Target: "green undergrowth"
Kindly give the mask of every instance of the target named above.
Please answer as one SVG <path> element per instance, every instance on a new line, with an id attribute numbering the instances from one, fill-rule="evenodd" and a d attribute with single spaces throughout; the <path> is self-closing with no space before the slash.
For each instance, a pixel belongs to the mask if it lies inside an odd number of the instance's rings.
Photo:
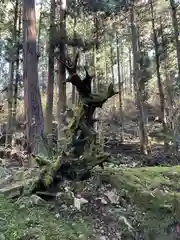
<path id="1" fill-rule="evenodd" d="M 135 207 L 137 212 L 137 222 L 138 228 L 144 231 L 148 235 L 152 233 L 157 234 L 161 234 L 166 231 L 168 226 L 175 223 L 180 222 L 180 166 L 175 166 L 171 167 L 148 167 L 138 168 L 116 169 L 106 169 L 102 172 L 101 171 L 102 180 L 109 183 L 118 190 L 119 195 L 126 199 L 126 204 L 130 205 Z"/>
<path id="2" fill-rule="evenodd" d="M 45 204 L 42 206 L 33 206 L 29 208 L 19 208 L 16 204 L 6 200 L 2 197 L 0 197 L 0 239 L 13 240 L 25 240 L 29 239 L 38 240 L 64 240 L 71 239 L 69 240 L 88 239 L 92 235 L 91 228 L 88 223 L 81 219 L 75 221 L 68 220 L 54 213 L 52 209 L 51 209 Z M 81 238 L 82 235 L 85 238 Z"/>

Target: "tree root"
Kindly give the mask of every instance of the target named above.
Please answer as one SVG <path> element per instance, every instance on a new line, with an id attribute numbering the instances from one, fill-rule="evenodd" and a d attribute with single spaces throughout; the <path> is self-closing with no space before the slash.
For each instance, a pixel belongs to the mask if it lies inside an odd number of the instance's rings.
<path id="1" fill-rule="evenodd" d="M 50 189 L 53 185 L 64 179 L 80 181 L 85 179 L 93 168 L 98 165 L 102 165 L 103 163 L 108 161 L 110 157 L 110 155 L 106 153 L 99 153 L 98 155 L 94 156 L 90 155 L 82 156 L 79 158 L 75 159 L 71 159 L 71 161 L 62 161 L 62 158 L 60 157 L 59 156 L 55 163 L 51 163 L 49 166 L 49 163 L 42 168 L 39 178 L 35 182 L 32 187 L 31 192 L 34 193 L 39 191 L 46 190 Z"/>

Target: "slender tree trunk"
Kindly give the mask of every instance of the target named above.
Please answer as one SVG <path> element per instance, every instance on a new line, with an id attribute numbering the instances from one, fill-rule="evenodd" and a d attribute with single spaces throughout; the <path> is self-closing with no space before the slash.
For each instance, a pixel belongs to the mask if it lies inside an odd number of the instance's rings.
<path id="1" fill-rule="evenodd" d="M 168 60 L 167 47 L 165 42 L 163 30 L 163 25 L 162 20 L 160 17 L 160 21 L 161 37 L 163 49 L 164 59 L 163 65 L 165 76 L 165 81 L 166 99 L 166 114 L 168 117 L 169 126 L 168 127 L 172 129 L 174 128 L 173 119 L 172 120 L 173 116 L 172 110 L 173 106 L 173 102 L 172 87 L 172 80 L 171 80 L 169 75 L 167 71 L 168 67 Z"/>
<path id="2" fill-rule="evenodd" d="M 95 13 L 94 18 L 94 26 L 96 30 L 95 32 L 95 36 L 96 42 L 93 47 L 93 62 L 94 70 L 93 87 L 93 92 L 98 92 L 99 90 L 99 79 L 97 75 L 97 68 L 96 66 L 98 61 L 97 56 L 98 49 L 99 33 L 99 28 L 98 24 L 99 22 L 98 20 L 97 13 Z M 95 122 L 94 127 L 95 131 L 98 131 L 98 122 Z M 98 115 L 97 108 L 94 113 L 94 117 L 97 118 L 98 118 Z"/>
<path id="3" fill-rule="evenodd" d="M 131 52 L 131 46 L 129 49 L 128 55 L 129 53 L 129 81 L 130 79 L 129 83 L 130 87 L 130 93 L 132 97 L 133 95 L 133 82 L 132 71 L 132 67 Z"/>
<path id="4" fill-rule="evenodd" d="M 175 1 L 176 0 L 170 0 L 171 11 L 172 21 L 174 31 L 174 35 L 176 44 L 176 51 L 177 57 L 178 73 L 178 78 L 180 82 L 180 48 L 179 33 L 178 25 L 177 16 L 177 12 L 176 8 L 177 8 Z"/>
<path id="5" fill-rule="evenodd" d="M 143 64 L 143 58 L 139 65 L 140 71 L 139 80 L 140 80 L 138 84 L 138 88 L 140 97 L 140 108 L 142 119 L 142 128 L 144 132 L 144 137 L 146 142 L 145 143 L 145 153 L 151 153 L 151 150 L 150 145 L 148 139 L 148 133 L 147 129 L 148 119 L 148 111 L 146 107 L 145 108 L 145 103 L 147 95 L 146 94 L 146 90 L 147 84 L 145 83 L 145 79 L 143 78 L 143 74 L 140 73 L 142 73 L 144 69 Z M 140 32 L 138 27 L 137 29 L 137 33 L 138 44 L 139 52 L 141 55 L 142 51 L 142 42 L 140 40 Z"/>
<path id="6" fill-rule="evenodd" d="M 52 129 L 53 111 L 53 102 L 54 84 L 54 56 L 53 37 L 54 28 L 55 14 L 55 0 L 51 0 L 50 20 L 49 39 L 49 47 L 48 66 L 48 79 L 47 94 L 46 107 L 45 130 L 47 134 L 48 134 L 52 133 Z"/>
<path id="7" fill-rule="evenodd" d="M 11 145 L 12 141 L 12 137 L 13 131 L 12 127 L 13 123 L 12 121 L 13 119 L 12 120 L 13 104 L 13 87 L 14 71 L 14 62 L 10 62 L 9 65 L 10 78 L 9 80 L 7 96 L 8 96 L 8 119 L 7 124 L 6 141 L 6 146 Z"/>
<path id="8" fill-rule="evenodd" d="M 116 31 L 116 48 L 117 56 L 118 72 L 118 80 L 119 96 L 119 111 L 120 115 L 121 131 L 121 142 L 123 142 L 123 111 L 122 107 L 123 109 L 122 102 L 122 84 L 121 80 L 120 65 L 120 54 L 119 49 L 121 46 L 120 47 L 118 36 Z"/>
<path id="9" fill-rule="evenodd" d="M 38 76 L 38 67 L 37 69 L 38 62 L 36 48 L 36 25 L 35 4 L 35 0 L 23 0 L 23 40 L 24 44 L 23 49 L 24 49 L 23 56 L 24 61 L 23 62 L 23 68 L 24 88 L 25 94 L 24 92 L 26 114 L 27 128 L 27 134 L 28 150 L 36 154 L 47 155 L 47 152 L 43 142 L 44 124 L 43 114 L 41 100 L 39 85 Z"/>
<path id="10" fill-rule="evenodd" d="M 41 1 L 40 9 L 40 13 L 38 27 L 38 38 L 37 42 L 38 48 L 38 52 L 40 52 L 40 42 L 41 32 L 42 18 L 43 17 L 42 14 L 43 1 Z"/>
<path id="11" fill-rule="evenodd" d="M 19 67 L 20 63 L 19 58 L 20 50 L 21 49 L 17 48 L 17 52 L 16 55 L 17 53 L 16 68 L 16 76 L 15 80 L 14 93 L 14 99 L 13 116 L 13 124 L 15 127 L 16 122 L 16 118 L 17 106 L 18 88 L 20 75 L 19 74 Z M 19 6 L 19 14 L 18 33 L 17 39 L 21 40 L 20 39 L 21 35 L 22 19 L 22 15 L 21 6 Z"/>
<path id="12" fill-rule="evenodd" d="M 94 45 L 93 50 L 93 60 L 94 74 L 95 77 L 93 79 L 93 92 L 96 92 L 98 87 L 98 85 L 97 81 L 98 81 L 97 77 L 96 62 L 97 58 L 96 60 L 96 51 L 97 53 L 96 48 Z"/>
<path id="13" fill-rule="evenodd" d="M 74 85 L 72 85 L 72 104 L 73 106 L 76 102 L 76 89 Z M 76 30 L 77 20 L 77 16 L 74 17 L 73 30 L 73 35 L 75 39 L 76 36 Z M 75 59 L 76 52 L 76 48 L 74 46 L 73 51 L 73 58 Z"/>
<path id="14" fill-rule="evenodd" d="M 57 104 L 57 108 L 58 128 L 58 140 L 59 144 L 58 148 L 60 149 L 61 145 L 64 140 L 61 142 L 64 136 L 63 132 L 64 118 L 64 114 L 66 107 L 66 86 L 65 82 L 66 78 L 66 73 L 64 65 L 62 62 L 58 61 L 58 65 L 57 84 L 58 89 Z M 64 63 L 66 58 L 65 53 L 66 49 L 65 42 L 63 38 L 64 37 L 65 39 L 66 33 L 66 10 L 67 6 L 66 4 L 66 0 L 61 0 L 60 3 L 60 28 L 62 39 L 60 49 L 60 58 Z"/>
<path id="15" fill-rule="evenodd" d="M 112 80 L 113 86 L 115 83 L 114 70 L 114 65 L 113 58 L 114 60 L 113 51 L 113 46 L 111 43 L 110 48 L 110 52 L 111 66 L 111 70 Z"/>
<path id="16" fill-rule="evenodd" d="M 10 77 L 8 87 L 8 113 L 7 130 L 6 141 L 6 145 L 11 145 L 12 141 L 13 127 L 13 94 L 14 72 L 14 62 L 12 59 L 10 62 Z M 14 13 L 14 20 L 13 29 L 12 38 L 14 44 L 16 42 L 17 34 L 17 29 L 18 11 L 18 4 L 19 6 L 18 0 L 16 0 L 15 4 Z"/>
<path id="17" fill-rule="evenodd" d="M 106 39 L 104 39 L 104 61 L 105 65 L 104 68 L 105 72 L 105 76 L 103 77 L 105 77 L 105 81 L 108 86 L 108 75 L 107 77 L 108 70 L 107 57 L 106 44 Z"/>
<path id="18" fill-rule="evenodd" d="M 136 100 L 137 108 L 139 111 L 139 121 L 140 141 L 140 148 L 141 152 L 147 154 L 149 151 L 148 142 L 148 138 L 147 133 L 145 127 L 145 118 L 143 106 L 142 99 L 139 82 L 140 81 L 139 76 L 139 64 L 137 58 L 138 50 L 139 52 L 138 45 L 137 28 L 135 24 L 135 20 L 134 5 L 131 5 L 130 8 L 130 20 L 132 36 L 132 41 L 133 61 L 133 74 L 134 88 Z"/>
<path id="19" fill-rule="evenodd" d="M 151 0 L 150 4 L 150 8 L 152 21 L 152 26 L 154 42 L 155 56 L 156 64 L 157 82 L 159 92 L 160 104 L 160 118 L 162 122 L 164 134 L 164 150 L 167 151 L 168 149 L 168 143 L 166 139 L 167 129 L 166 121 L 165 110 L 165 102 L 164 91 L 161 78 L 160 69 L 160 57 L 158 49 L 159 44 L 158 42 L 157 35 L 155 27 L 154 12 L 152 0 Z"/>
<path id="20" fill-rule="evenodd" d="M 113 45 L 111 42 L 110 47 L 110 56 L 111 64 L 111 68 L 112 82 L 115 87 L 115 82 L 114 69 L 114 65 L 113 58 L 114 60 L 113 51 Z M 115 103 L 115 98 L 113 98 L 113 102 L 112 113 L 114 117 L 115 115 L 116 108 Z M 113 42 L 113 39 L 112 40 Z"/>
<path id="21" fill-rule="evenodd" d="M 120 69 L 121 76 L 121 80 L 122 88 L 121 90 L 122 100 L 124 96 L 125 99 L 126 93 L 127 83 L 124 77 L 124 65 L 122 64 L 124 64 L 121 60 L 120 63 L 120 67 L 121 71 Z M 123 56 L 121 55 L 122 53 L 122 51 L 121 50 L 120 56 Z"/>
<path id="22" fill-rule="evenodd" d="M 98 60 L 97 59 L 98 44 L 99 38 L 98 32 L 99 30 L 98 22 L 99 23 L 97 15 L 97 13 L 95 13 L 94 18 L 94 26 L 96 30 L 95 33 L 95 37 L 96 41 L 93 47 L 93 53 L 94 61 L 93 59 L 94 65 L 94 75 L 95 77 L 93 79 L 93 91 L 98 91 L 99 89 L 99 78 L 98 80 L 96 65 Z"/>

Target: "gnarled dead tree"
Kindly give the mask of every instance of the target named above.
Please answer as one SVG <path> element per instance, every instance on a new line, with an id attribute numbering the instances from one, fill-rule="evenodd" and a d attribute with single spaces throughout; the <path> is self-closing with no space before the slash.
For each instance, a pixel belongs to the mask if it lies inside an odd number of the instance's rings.
<path id="1" fill-rule="evenodd" d="M 86 73 L 86 77 L 82 80 L 77 73 L 77 61 L 79 56 L 79 52 L 74 60 L 74 64 L 69 64 L 64 63 L 69 75 L 66 81 L 74 85 L 79 93 L 79 101 L 78 105 L 74 111 L 73 117 L 66 131 L 67 143 L 62 154 L 58 158 L 54 163 L 47 162 L 40 158 L 35 156 L 37 162 L 42 168 L 42 170 L 38 180 L 33 184 L 32 192 L 47 190 L 51 187 L 53 183 L 60 179 L 67 178 L 73 180 L 82 180 L 89 176 L 90 170 L 94 167 L 98 165 L 102 166 L 104 162 L 109 160 L 109 154 L 100 151 L 99 144 L 96 137 L 96 133 L 93 128 L 93 124 L 97 120 L 92 117 L 97 107 L 102 107 L 103 103 L 105 103 L 107 99 L 113 96 L 119 92 L 114 92 L 113 85 L 114 84 L 110 84 L 107 90 L 103 92 L 99 93 L 93 93 L 91 90 L 91 84 L 92 76 L 89 75 L 87 69 L 85 69 Z"/>

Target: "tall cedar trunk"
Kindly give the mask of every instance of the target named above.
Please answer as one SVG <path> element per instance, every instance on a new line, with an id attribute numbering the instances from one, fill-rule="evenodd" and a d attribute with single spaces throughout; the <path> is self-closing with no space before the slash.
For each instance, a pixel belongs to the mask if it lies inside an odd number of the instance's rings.
<path id="1" fill-rule="evenodd" d="M 129 47 L 129 81 L 130 79 L 129 83 L 130 87 L 130 93 L 132 97 L 133 95 L 133 83 L 132 72 L 132 68 L 131 53 L 131 47 Z"/>
<path id="2" fill-rule="evenodd" d="M 44 122 L 43 115 L 41 100 L 39 85 L 38 76 L 38 67 L 37 69 L 38 62 L 36 48 L 36 27 L 35 4 L 35 0 L 24 0 L 23 3 L 23 44 L 24 42 L 23 50 L 24 48 L 23 57 L 24 61 L 23 62 L 23 67 L 24 89 L 25 107 L 26 111 L 27 131 L 27 135 L 28 149 L 31 148 L 31 151 L 35 154 L 40 154 L 47 155 L 47 153 L 43 141 Z"/>
<path id="3" fill-rule="evenodd" d="M 93 91 L 98 91 L 99 89 L 99 80 L 97 76 L 97 71 L 96 67 L 98 59 L 97 61 L 98 42 L 99 38 L 98 32 L 99 30 L 98 23 L 99 21 L 98 20 L 97 13 L 95 13 L 94 18 L 94 26 L 96 30 L 95 33 L 95 43 L 93 47 L 93 53 L 94 61 L 93 59 L 94 65 L 94 75 L 95 77 L 93 79 Z"/>
<path id="4" fill-rule="evenodd" d="M 147 133 L 145 127 L 145 119 L 143 106 L 139 83 L 140 79 L 139 78 L 139 65 L 137 57 L 138 53 L 138 45 L 137 28 L 135 24 L 135 17 L 134 8 L 133 4 L 130 8 L 130 20 L 132 36 L 132 42 L 133 60 L 133 74 L 134 88 L 136 99 L 137 108 L 139 111 L 139 122 L 140 140 L 140 148 L 141 152 L 147 154 L 149 150 L 148 143 L 148 138 Z"/>
<path id="5" fill-rule="evenodd" d="M 178 23 L 177 19 L 177 15 L 176 11 L 177 13 L 176 7 L 177 9 L 177 3 L 176 5 L 175 0 L 170 0 L 171 11 L 172 21 L 174 31 L 174 35 L 176 44 L 176 52 L 177 56 L 178 72 L 178 79 L 180 82 L 180 47 L 179 34 Z"/>
<path id="6" fill-rule="evenodd" d="M 37 42 L 38 48 L 38 54 L 40 51 L 40 44 L 41 30 L 42 21 L 43 15 L 42 9 L 43 5 L 43 1 L 41 1 L 40 9 L 40 13 L 38 27 L 38 38 Z"/>
<path id="7" fill-rule="evenodd" d="M 13 127 L 13 92 L 14 74 L 14 61 L 10 59 L 10 77 L 8 87 L 8 115 L 7 128 L 6 141 L 6 145 L 11 145 L 12 141 Z M 12 38 L 14 44 L 16 42 L 17 34 L 17 29 L 18 11 L 18 0 L 16 0 L 15 4 L 14 13 L 14 20 L 13 29 Z"/>
<path id="8" fill-rule="evenodd" d="M 98 31 L 99 31 L 98 21 L 99 23 L 97 13 L 95 13 L 94 18 L 94 26 L 96 30 L 95 33 L 95 41 L 96 41 L 93 47 L 93 56 L 94 60 L 93 58 L 94 71 L 93 86 L 93 92 L 98 92 L 99 90 L 99 79 L 97 75 L 97 70 L 96 66 L 98 61 L 97 57 L 98 45 L 99 36 L 98 33 L 99 35 Z M 98 131 L 98 124 L 99 123 L 95 122 L 94 127 L 95 131 Z M 98 118 L 98 113 L 96 109 L 94 113 L 94 118 Z"/>
<path id="9" fill-rule="evenodd" d="M 125 96 L 126 84 L 126 82 L 124 78 L 124 68 L 123 61 L 122 60 L 120 61 L 119 59 L 120 63 L 120 67 L 121 71 L 120 69 L 121 76 L 120 78 L 121 80 L 121 85 L 123 83 L 122 87 L 121 88 L 121 95 L 122 97 Z M 123 59 L 123 46 L 121 46 L 120 51 L 121 49 L 120 53 L 121 59 Z"/>
<path id="10" fill-rule="evenodd" d="M 113 85 L 115 85 L 115 81 L 114 70 L 114 65 L 113 58 L 114 60 L 113 51 L 113 43 L 112 45 L 113 41 L 113 37 L 112 39 L 112 42 L 110 44 L 110 54 L 111 68 L 112 81 Z M 115 115 L 116 108 L 115 103 L 115 98 L 113 98 L 113 102 L 112 113 L 114 117 Z"/>
<path id="11" fill-rule="evenodd" d="M 74 85 L 72 85 L 72 104 L 73 106 L 76 102 L 76 90 Z M 73 27 L 73 37 L 76 38 L 76 29 L 77 21 L 77 17 L 75 14 L 74 18 Z M 73 59 L 75 59 L 76 52 L 76 48 L 74 46 L 73 51 Z M 76 9 L 75 10 L 76 12 Z"/>
<path id="12" fill-rule="evenodd" d="M 76 104 L 76 89 L 74 85 L 72 85 L 72 106 Z M 75 58 L 76 54 L 76 49 L 74 46 L 73 51 L 73 58 Z"/>
<path id="13" fill-rule="evenodd" d="M 18 86 L 20 78 L 19 71 L 20 60 L 19 57 L 20 53 L 20 49 L 18 48 L 17 47 L 17 52 L 16 69 L 15 85 L 14 88 L 14 98 L 13 115 L 13 122 L 14 126 L 16 123 L 16 119 L 17 105 L 18 90 Z M 18 26 L 17 39 L 21 40 L 20 39 L 21 35 L 22 19 L 22 14 L 21 7 L 19 7 L 19 21 Z"/>
<path id="14" fill-rule="evenodd" d="M 61 146 L 61 140 L 64 136 L 63 131 L 64 118 L 64 114 L 66 107 L 66 86 L 65 82 L 66 78 L 66 73 L 64 65 L 62 62 L 58 61 L 58 65 L 57 84 L 58 91 L 57 102 L 57 108 L 58 128 L 58 132 L 59 150 Z M 66 48 L 64 39 L 66 35 L 66 0 L 61 0 L 60 3 L 60 30 L 62 38 L 61 40 L 60 51 L 60 58 L 64 63 L 65 61 L 65 52 Z"/>
<path id="15" fill-rule="evenodd" d="M 172 88 L 172 84 L 173 84 L 170 78 L 168 71 L 167 72 L 168 66 L 168 58 L 166 42 L 164 38 L 163 28 L 163 24 L 161 19 L 160 17 L 160 22 L 161 36 L 164 58 L 164 62 L 163 66 L 165 75 L 165 79 L 166 101 L 166 113 L 168 117 L 168 123 L 169 121 L 168 128 L 174 129 L 173 118 L 173 111 L 172 113 L 173 107 L 173 101 Z"/>
<path id="16" fill-rule="evenodd" d="M 52 128 L 53 112 L 53 101 L 54 83 L 54 56 L 53 37 L 54 28 L 55 14 L 55 0 L 51 0 L 50 20 L 49 39 L 49 47 L 48 66 L 48 80 L 47 93 L 46 108 L 45 127 L 45 132 L 48 134 L 52 132 Z"/>
<path id="17" fill-rule="evenodd" d="M 121 130 L 121 142 L 123 142 L 123 116 L 122 101 L 122 84 L 121 80 L 120 65 L 120 56 L 119 49 L 121 46 L 120 47 L 118 36 L 116 31 L 116 48 L 117 56 L 118 72 L 118 80 L 119 96 L 119 112 L 120 116 Z"/>
<path id="18" fill-rule="evenodd" d="M 113 86 L 115 83 L 114 70 L 114 65 L 113 58 L 114 60 L 113 51 L 113 45 L 111 42 L 110 49 L 110 54 L 111 66 L 111 70 L 112 80 Z"/>
<path id="19" fill-rule="evenodd" d="M 94 44 L 93 49 L 93 61 L 94 75 L 95 77 L 93 79 L 93 92 L 96 92 L 97 90 L 97 84 L 98 86 L 97 82 L 98 80 L 97 77 L 96 62 L 97 58 L 96 57 L 96 51 L 97 53 L 96 49 L 97 50 Z M 96 80 L 97 78 L 97 81 Z"/>
<path id="20" fill-rule="evenodd" d="M 105 77 L 105 81 L 108 86 L 108 75 L 107 77 L 108 70 L 107 57 L 106 44 L 106 39 L 104 39 L 104 59 L 105 67 L 104 65 Z"/>
<path id="21" fill-rule="evenodd" d="M 150 146 L 148 140 L 147 128 L 148 120 L 148 112 L 146 107 L 145 106 L 145 102 L 147 98 L 146 91 L 147 84 L 145 84 L 145 80 L 143 78 L 142 74 L 140 74 L 140 80 L 138 84 L 139 87 L 140 99 L 141 106 L 140 106 L 142 110 L 143 125 L 145 137 L 145 144 L 147 153 L 150 153 L 151 151 Z M 137 36 L 139 49 L 139 53 L 142 53 L 142 42 L 140 40 L 140 32 L 138 27 L 137 32 L 138 32 Z M 143 72 L 143 68 L 144 69 L 142 61 L 141 61 L 139 66 L 140 68 L 140 73 Z"/>
<path id="22" fill-rule="evenodd" d="M 152 0 L 150 2 L 150 6 L 152 26 L 154 42 L 155 56 L 156 64 L 157 82 L 159 92 L 160 104 L 160 118 L 162 123 L 164 134 L 164 150 L 167 151 L 168 149 L 168 143 L 166 139 L 168 138 L 166 137 L 167 131 L 166 119 L 165 112 L 165 102 L 164 91 L 161 79 L 160 68 L 160 56 L 158 48 L 159 45 L 156 31 L 155 27 L 154 12 Z"/>

